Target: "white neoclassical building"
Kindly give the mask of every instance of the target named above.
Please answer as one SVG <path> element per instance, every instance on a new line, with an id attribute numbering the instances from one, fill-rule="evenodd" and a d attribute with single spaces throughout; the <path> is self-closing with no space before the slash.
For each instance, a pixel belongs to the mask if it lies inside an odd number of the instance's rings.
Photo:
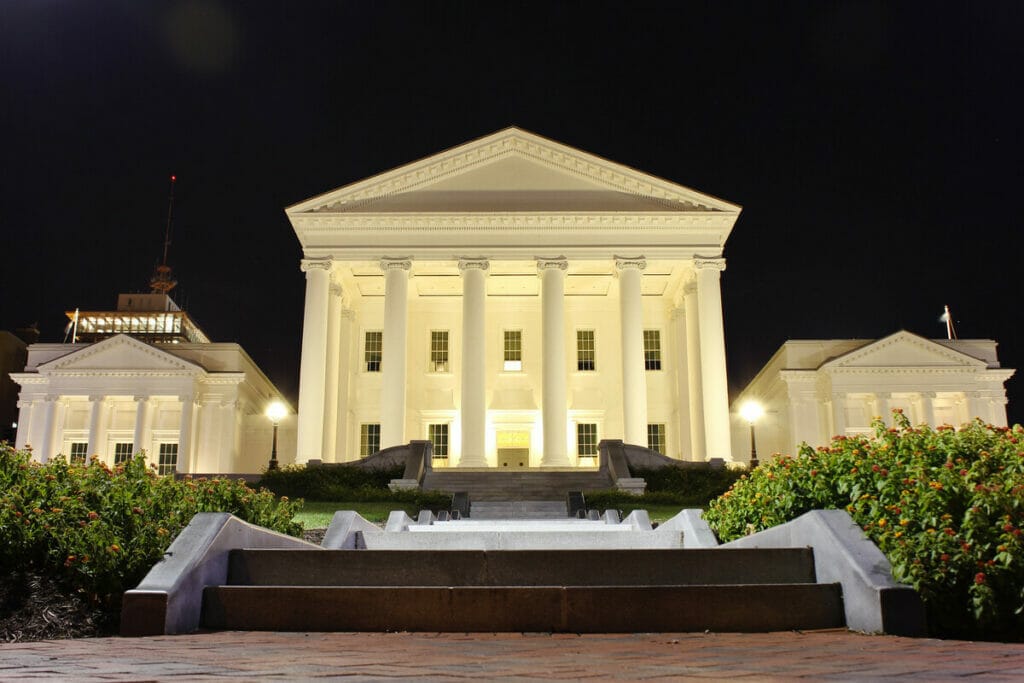
<path id="1" fill-rule="evenodd" d="M 827 444 L 833 435 L 872 434 L 871 421 L 878 416 L 890 425 L 892 410 L 898 408 L 915 424 L 959 426 L 977 417 L 1001 427 L 1007 424 L 1005 383 L 1016 371 L 999 366 L 995 341 L 980 339 L 963 340 L 927 339 L 904 330 L 878 340 L 794 340 L 784 343 L 734 402 L 734 445 L 740 461 L 749 458 L 749 424 L 740 417 L 740 408 L 751 399 L 764 407 L 764 416 L 755 424 L 757 449 L 762 459 L 774 453 L 794 454 L 801 442 L 814 446 Z"/>
<path id="2" fill-rule="evenodd" d="M 419 438 L 433 441 L 436 467 L 571 467 L 596 465 L 597 441 L 608 438 L 651 447 L 671 457 L 689 460 L 732 457 L 720 283 L 724 245 L 741 211 L 735 205 L 513 127 L 302 202 L 285 210 L 303 249 L 306 290 L 298 412 L 297 461 L 346 461 Z"/>
<path id="3" fill-rule="evenodd" d="M 45 462 L 59 453 L 74 461 L 96 456 L 112 467 L 142 450 L 160 473 L 256 473 L 267 465 L 271 449 L 271 422 L 263 415 L 267 404 L 285 399 L 237 343 L 212 343 L 197 325 L 165 294 L 121 294 L 117 311 L 83 312 L 75 318 L 83 342 L 29 345 L 25 371 L 10 374 L 20 388 L 16 448 L 32 447 L 34 459 Z M 294 416 L 288 416 L 283 423 L 281 452 L 294 453 Z"/>

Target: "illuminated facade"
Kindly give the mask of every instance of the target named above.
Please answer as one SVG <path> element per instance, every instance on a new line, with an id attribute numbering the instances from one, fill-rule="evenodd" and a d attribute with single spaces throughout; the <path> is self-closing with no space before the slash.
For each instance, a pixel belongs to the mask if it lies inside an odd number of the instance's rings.
<path id="1" fill-rule="evenodd" d="M 287 208 L 287 213 L 303 249 L 306 282 L 296 461 L 346 461 L 415 439 L 432 439 L 436 466 L 483 467 L 583 467 L 596 465 L 596 442 L 608 438 L 656 448 L 670 457 L 689 460 L 732 459 L 720 288 L 723 246 L 740 212 L 740 207 L 515 128 L 511 128 Z"/>
<path id="2" fill-rule="evenodd" d="M 764 406 L 764 416 L 755 424 L 757 448 L 762 458 L 775 453 L 794 454 L 802 442 L 815 446 L 826 444 L 833 435 L 872 434 L 871 422 L 877 415 L 890 425 L 892 410 L 898 408 L 915 424 L 959 426 L 977 417 L 1001 427 L 1007 424 L 1005 383 L 1016 371 L 999 366 L 994 340 L 930 340 L 903 330 L 880 340 L 798 340 L 786 342 L 734 402 L 734 441 L 736 453 L 749 453 L 749 426 L 737 415 L 741 406 L 752 399 Z"/>
<path id="3" fill-rule="evenodd" d="M 113 467 L 141 450 L 160 473 L 255 473 L 265 466 L 270 452 L 271 425 L 262 412 L 272 400 L 283 400 L 277 390 L 238 344 L 210 342 L 201 329 L 164 294 L 121 294 L 117 311 L 69 314 L 73 326 L 77 321 L 77 343 L 29 345 L 25 372 L 11 373 L 11 378 L 20 385 L 17 448 L 31 446 L 34 458 L 44 463 L 59 453 L 74 461 L 96 456 Z M 294 417 L 288 417 L 283 424 L 282 450 L 294 451 Z"/>

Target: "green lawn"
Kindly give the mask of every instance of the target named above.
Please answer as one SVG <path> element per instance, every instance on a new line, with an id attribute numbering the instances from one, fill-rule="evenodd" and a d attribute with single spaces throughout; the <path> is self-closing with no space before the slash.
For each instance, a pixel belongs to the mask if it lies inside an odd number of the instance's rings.
<path id="1" fill-rule="evenodd" d="M 398 504 L 389 502 L 335 502 L 307 501 L 300 512 L 296 514 L 295 519 L 303 524 L 306 529 L 323 528 L 327 527 L 335 511 L 340 510 L 354 510 L 370 522 L 382 522 L 386 521 L 390 511 L 401 508 Z M 663 522 L 672 517 L 680 511 L 680 506 L 664 505 L 648 505 L 643 509 L 647 509 L 652 522 Z M 622 511 L 627 515 L 632 508 L 624 507 Z M 414 516 L 418 511 L 414 510 L 405 510 Z"/>

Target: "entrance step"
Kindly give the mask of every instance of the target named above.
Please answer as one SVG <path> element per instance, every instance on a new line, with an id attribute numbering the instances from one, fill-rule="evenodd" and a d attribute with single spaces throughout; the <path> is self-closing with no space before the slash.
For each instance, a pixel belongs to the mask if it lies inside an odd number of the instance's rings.
<path id="1" fill-rule="evenodd" d="M 436 490 L 451 494 L 458 491 L 468 492 L 472 502 L 483 501 L 542 501 L 563 500 L 569 491 L 592 491 L 612 488 L 613 484 L 608 474 L 598 470 L 551 471 L 537 470 L 489 470 L 461 471 L 454 468 L 450 470 L 433 470 L 425 474 L 422 484 L 423 490 Z"/>
<path id="2" fill-rule="evenodd" d="M 567 504 L 563 501 L 471 501 L 470 517 L 475 520 L 488 520 L 511 519 L 525 520 L 534 519 L 567 519 Z"/>

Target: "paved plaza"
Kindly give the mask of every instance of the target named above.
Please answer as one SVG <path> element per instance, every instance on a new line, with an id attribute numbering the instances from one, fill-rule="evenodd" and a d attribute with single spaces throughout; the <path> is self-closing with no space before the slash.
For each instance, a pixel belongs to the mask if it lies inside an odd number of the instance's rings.
<path id="1" fill-rule="evenodd" d="M 0 645 L 0 681 L 60 680 L 64 681 L 321 680 L 404 680 L 427 681 L 460 680 L 517 681 L 630 680 L 823 680 L 1024 681 L 1024 644 L 983 643 L 861 635 L 841 630 L 810 632 L 783 632 L 763 634 L 620 634 L 590 635 L 502 634 L 222 632 L 132 639 L 104 638 Z"/>

